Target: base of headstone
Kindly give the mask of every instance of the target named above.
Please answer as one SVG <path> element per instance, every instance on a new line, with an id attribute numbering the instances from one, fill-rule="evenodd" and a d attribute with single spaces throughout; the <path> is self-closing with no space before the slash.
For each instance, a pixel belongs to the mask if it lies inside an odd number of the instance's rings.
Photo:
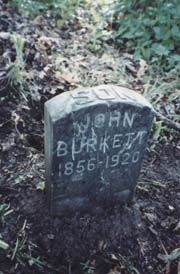
<path id="1" fill-rule="evenodd" d="M 57 216 L 61 217 L 64 216 L 68 216 L 76 214 L 77 212 L 80 214 L 96 214 L 123 204 L 126 203 L 131 203 L 133 200 L 133 196 L 134 192 L 129 190 L 124 190 L 119 192 L 111 193 L 106 191 L 104 192 L 99 193 L 99 197 L 95 197 L 94 201 L 89 199 L 90 198 L 84 197 L 71 197 L 63 199 L 60 200 L 55 203 L 54 204 L 53 212 L 58 212 L 58 214 L 51 214 L 55 217 Z"/>
<path id="2" fill-rule="evenodd" d="M 125 250 L 126 254 L 122 254 L 125 256 L 128 255 L 130 250 L 138 250 L 137 239 L 147 234 L 143 223 L 141 219 L 141 212 L 138 204 L 132 203 L 129 205 L 125 204 L 116 208 L 98 212 L 95 214 L 86 214 L 82 215 L 78 213 L 73 216 L 60 218 L 58 217 L 53 219 L 53 227 L 52 232 L 54 236 L 51 252 L 52 256 L 58 257 L 71 262 L 72 268 L 79 262 L 87 261 L 87 259 L 91 259 L 99 253 L 103 252 L 107 254 L 115 254 L 122 251 L 120 250 Z"/>

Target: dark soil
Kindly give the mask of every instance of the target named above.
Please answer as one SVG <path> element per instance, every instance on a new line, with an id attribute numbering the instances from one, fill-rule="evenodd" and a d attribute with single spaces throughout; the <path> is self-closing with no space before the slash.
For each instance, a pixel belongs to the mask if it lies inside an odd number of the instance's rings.
<path id="1" fill-rule="evenodd" d="M 69 26 L 72 32 L 67 32 L 62 29 L 54 29 L 53 22 L 45 18 L 43 24 L 21 17 L 10 9 L 4 4 L 0 2 L 2 15 L 0 19 L 0 31 L 12 34 L 15 31 L 26 38 L 26 42 L 24 54 L 28 73 L 33 69 L 33 78 L 36 88 L 36 94 L 27 93 L 27 100 L 23 99 L 16 89 L 8 83 L 6 65 L 6 57 L 2 55 L 8 51 L 13 63 L 15 52 L 12 42 L 8 38 L 0 37 L 1 64 L 0 79 L 1 83 L 0 116 L 0 150 L 1 156 L 0 163 L 1 167 L 0 172 L 0 239 L 10 245 L 5 251 L 0 245 L 0 273 L 7 274 L 13 273 L 20 274 L 44 273 L 53 274 L 57 273 L 80 274 L 123 274 L 128 273 L 155 274 L 180 274 L 180 262 L 178 258 L 164 261 L 160 254 L 170 254 L 176 249 L 180 247 L 180 148 L 178 144 L 178 137 L 174 137 L 171 141 L 163 141 L 155 145 L 151 137 L 133 202 L 113 208 L 107 208 L 103 212 L 92 215 L 80 215 L 51 219 L 48 211 L 45 190 L 40 188 L 40 183 L 45 183 L 44 172 L 43 106 L 45 101 L 62 91 L 72 89 L 77 85 L 72 78 L 58 80 L 54 78 L 51 68 L 45 70 L 46 75 L 42 79 L 37 75 L 52 62 L 50 58 L 53 50 L 62 49 L 64 61 L 68 58 L 68 49 L 65 45 L 70 45 L 70 41 L 74 36 L 73 26 Z M 61 36 L 58 47 L 55 41 L 51 41 L 51 46 L 39 44 L 39 38 L 54 30 L 54 37 Z M 77 25 L 75 29 L 78 35 L 82 29 Z M 85 50 L 82 54 L 84 59 L 89 53 Z M 91 81 L 93 75 L 88 75 L 86 80 Z M 101 53 L 97 53 L 97 60 L 101 54 Z M 85 73 L 88 69 L 83 67 Z"/>

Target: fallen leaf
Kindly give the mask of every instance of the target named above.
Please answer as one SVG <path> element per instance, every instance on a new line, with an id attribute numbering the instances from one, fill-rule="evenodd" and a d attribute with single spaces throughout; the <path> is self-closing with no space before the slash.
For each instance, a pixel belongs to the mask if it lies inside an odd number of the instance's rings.
<path id="1" fill-rule="evenodd" d="M 62 81 L 63 80 L 71 84 L 76 85 L 77 85 L 77 81 L 76 83 L 75 79 L 73 79 L 74 77 L 71 73 L 65 74 L 58 71 L 56 71 L 55 76 L 57 80 L 61 80 Z"/>
<path id="2" fill-rule="evenodd" d="M 10 134 L 5 140 L 5 141 L 1 143 L 2 151 L 7 151 L 11 149 L 11 147 L 15 145 L 15 138 L 14 134 Z"/>
<path id="3" fill-rule="evenodd" d="M 42 70 L 41 72 L 40 70 L 39 77 L 41 79 L 42 79 L 46 76 L 46 72 Z"/>
<path id="4" fill-rule="evenodd" d="M 22 118 L 14 111 L 12 113 L 12 118 L 16 126 L 17 126 L 19 122 L 22 122 L 24 125 L 24 122 Z"/>
<path id="5" fill-rule="evenodd" d="M 36 185 L 36 189 L 39 190 L 43 191 L 45 188 L 45 183 L 46 182 L 42 181 L 40 182 Z"/>
<path id="6" fill-rule="evenodd" d="M 157 216 L 155 214 L 149 213 L 144 213 L 144 214 L 151 223 L 153 223 L 157 220 Z"/>
<path id="7" fill-rule="evenodd" d="M 137 78 L 139 79 L 143 76 L 144 76 L 145 73 L 147 69 L 147 64 L 145 60 L 141 59 L 140 60 L 139 64 L 140 66 L 137 72 Z"/>

